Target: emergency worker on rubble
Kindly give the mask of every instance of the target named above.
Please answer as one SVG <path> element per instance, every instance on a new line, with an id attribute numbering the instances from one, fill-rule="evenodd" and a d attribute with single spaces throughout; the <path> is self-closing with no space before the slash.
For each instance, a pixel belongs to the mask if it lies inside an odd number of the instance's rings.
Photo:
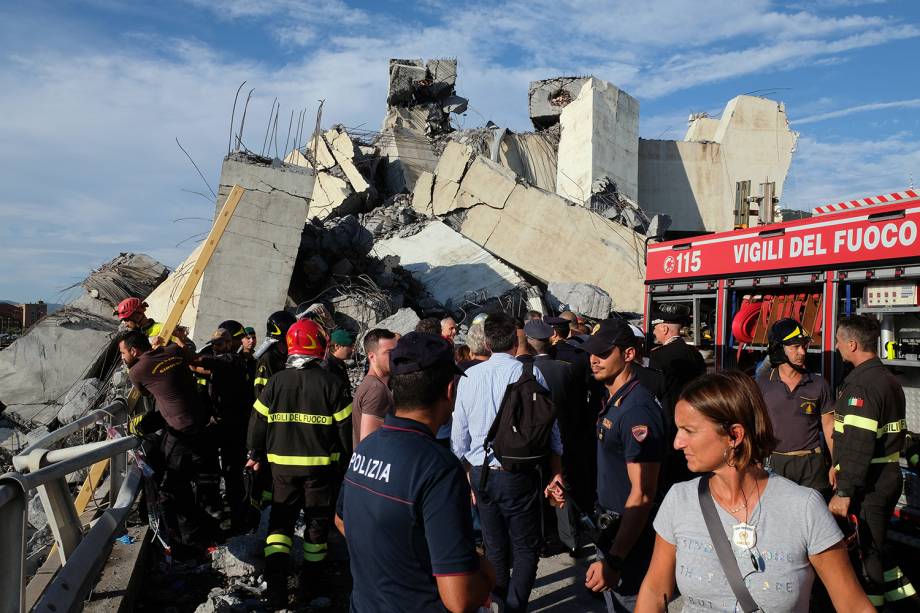
<path id="1" fill-rule="evenodd" d="M 808 372 L 804 362 L 811 339 L 795 319 L 787 318 L 775 322 L 770 330 L 768 350 L 771 366 L 756 379 L 763 396 L 779 444 L 769 457 L 769 464 L 774 472 L 800 485 L 818 490 L 827 499 L 831 493 L 828 479 L 829 457 L 827 452 L 832 451 L 834 408 L 829 386 L 821 375 Z M 828 448 L 824 451 L 821 440 L 822 429 Z"/>
<path id="2" fill-rule="evenodd" d="M 219 328 L 210 339 L 211 353 L 199 355 L 193 368 L 196 373 L 208 375 L 209 389 L 214 423 L 210 429 L 212 437 L 219 449 L 220 471 L 224 481 L 226 500 L 231 510 L 231 529 L 235 532 L 243 531 L 245 514 L 247 510 L 243 480 L 243 470 L 246 460 L 246 433 L 254 397 L 248 366 L 243 355 L 232 351 L 233 344 L 230 332 L 224 328 Z M 224 322 L 231 325 L 236 322 Z"/>
<path id="3" fill-rule="evenodd" d="M 130 297 L 121 301 L 113 313 L 122 322 L 128 330 L 139 330 L 146 334 L 149 338 L 158 336 L 163 325 L 146 316 L 146 309 L 149 305 L 138 298 L 134 297 Z"/>
<path id="4" fill-rule="evenodd" d="M 273 375 L 284 370 L 287 358 L 286 334 L 292 324 L 297 321 L 294 315 L 282 309 L 271 314 L 266 323 L 266 337 L 253 353 L 256 363 L 255 377 L 253 383 L 255 398 L 259 397 Z M 251 507 L 260 510 L 272 502 L 272 478 L 270 465 L 264 462 L 260 470 L 248 472 L 248 478 L 252 479 L 249 487 L 250 498 L 249 502 Z"/>
<path id="5" fill-rule="evenodd" d="M 250 422 L 248 440 L 250 450 L 248 466 L 258 471 L 265 462 L 272 466 L 273 496 L 265 548 L 269 604 L 277 608 L 285 606 L 288 600 L 287 577 L 295 522 L 303 509 L 306 525 L 303 536 L 303 559 L 300 587 L 306 603 L 324 590 L 321 575 L 327 552 L 327 538 L 345 463 L 349 461 L 352 450 L 351 406 L 345 383 L 321 366 L 326 347 L 325 336 L 315 322 L 305 319 L 292 324 L 287 333 L 288 360 L 285 370 L 274 375 L 255 403 Z"/>
<path id="6" fill-rule="evenodd" d="M 119 340 L 118 344 L 122 359 L 128 368 L 130 381 L 142 394 L 152 396 L 157 404 L 155 409 L 134 418 L 130 425 L 131 433 L 148 439 L 162 429 L 159 439 L 159 458 L 164 465 L 157 478 L 160 484 L 160 493 L 167 524 L 182 544 L 195 550 L 207 547 L 220 532 L 215 521 L 204 512 L 194 490 L 199 468 L 210 463 L 208 456 L 213 455 L 203 434 L 208 421 L 207 414 L 200 403 L 195 384 L 189 365 L 195 356 L 183 346 L 182 341 L 153 349 L 146 333 L 138 329 L 126 332 Z"/>
<path id="7" fill-rule="evenodd" d="M 844 361 L 854 366 L 840 388 L 835 408 L 833 458 L 836 463 L 828 477 L 836 491 L 828 506 L 831 512 L 845 522 L 855 514 L 859 558 L 855 564 L 857 573 L 863 580 L 866 593 L 873 605 L 887 611 L 920 611 L 920 601 L 913 586 L 894 560 L 886 539 L 887 525 L 902 491 L 902 478 L 899 461 L 906 433 L 905 397 L 903 389 L 878 358 L 879 323 L 873 316 L 857 315 L 840 318 L 835 337 L 837 350 Z"/>
<path id="8" fill-rule="evenodd" d="M 325 362 L 327 370 L 339 377 L 347 387 L 350 397 L 351 393 L 351 384 L 348 371 L 345 361 L 351 359 L 354 352 L 354 348 L 356 340 L 356 335 L 351 331 L 344 329 L 336 329 L 330 336 L 330 343 Z"/>

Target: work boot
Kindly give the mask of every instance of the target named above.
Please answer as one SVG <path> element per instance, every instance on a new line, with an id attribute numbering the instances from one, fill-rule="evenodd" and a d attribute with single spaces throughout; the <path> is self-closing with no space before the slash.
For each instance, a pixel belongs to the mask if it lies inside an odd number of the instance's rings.
<path id="1" fill-rule="evenodd" d="M 265 596 L 268 605 L 271 610 L 279 610 L 286 609 L 289 603 L 288 582 L 288 570 L 289 556 L 276 554 L 266 557 L 266 568 L 265 577 L 267 585 Z"/>
<path id="2" fill-rule="evenodd" d="M 325 564 L 314 562 L 304 562 L 300 573 L 298 589 L 298 601 L 304 605 L 308 605 L 317 598 L 329 596 L 329 585 L 328 578 L 324 575 Z"/>

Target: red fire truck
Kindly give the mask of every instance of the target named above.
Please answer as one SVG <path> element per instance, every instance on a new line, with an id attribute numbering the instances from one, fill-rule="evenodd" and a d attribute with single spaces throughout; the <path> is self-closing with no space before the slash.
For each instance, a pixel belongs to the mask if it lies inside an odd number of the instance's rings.
<path id="1" fill-rule="evenodd" d="M 821 373 L 836 388 L 846 370 L 834 348 L 834 323 L 841 314 L 870 313 L 880 318 L 882 333 L 878 354 L 903 384 L 907 398 L 907 425 L 915 440 L 920 439 L 920 260 L 920 195 L 911 189 L 902 192 L 822 206 L 809 218 L 652 244 L 648 248 L 645 317 L 660 303 L 681 302 L 692 308 L 693 317 L 688 339 L 698 346 L 716 369 L 739 368 L 751 371 L 766 356 L 767 333 L 774 320 L 794 316 L 814 337 L 808 358 L 808 368 Z M 920 519 L 920 488 L 914 474 L 907 474 L 900 512 L 905 519 L 912 514 Z"/>

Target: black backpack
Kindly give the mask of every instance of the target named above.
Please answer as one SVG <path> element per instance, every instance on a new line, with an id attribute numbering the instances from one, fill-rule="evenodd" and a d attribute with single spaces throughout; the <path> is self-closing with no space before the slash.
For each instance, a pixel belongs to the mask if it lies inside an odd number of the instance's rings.
<path id="1" fill-rule="evenodd" d="M 486 454 L 483 462 L 480 486 L 484 488 L 489 470 L 487 453 L 492 452 L 505 470 L 512 472 L 519 472 L 539 466 L 550 454 L 550 437 L 557 413 L 549 392 L 538 383 L 534 375 L 534 365 L 532 361 L 523 363 L 523 371 L 518 381 L 508 385 L 503 396 L 498 412 L 485 439 L 483 447 Z"/>

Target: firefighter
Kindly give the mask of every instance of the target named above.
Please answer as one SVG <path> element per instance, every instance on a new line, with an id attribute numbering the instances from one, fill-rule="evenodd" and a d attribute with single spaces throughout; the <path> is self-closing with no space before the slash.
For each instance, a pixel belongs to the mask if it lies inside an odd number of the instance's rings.
<path id="1" fill-rule="evenodd" d="M 117 316 L 120 321 L 125 323 L 125 327 L 129 330 L 134 330 L 138 329 L 145 333 L 149 338 L 158 336 L 163 324 L 155 322 L 153 319 L 146 317 L 146 309 L 149 305 L 138 298 L 134 297 L 130 297 L 121 301 L 113 314 Z"/>
<path id="2" fill-rule="evenodd" d="M 253 381 L 255 397 L 259 397 L 273 375 L 284 370 L 287 357 L 286 335 L 291 325 L 296 322 L 295 316 L 289 312 L 281 310 L 271 314 L 266 323 L 266 337 L 253 353 L 256 363 L 255 377 Z M 249 472 L 248 478 L 252 480 L 248 486 L 250 504 L 253 509 L 260 511 L 272 501 L 272 478 L 270 466 L 266 464 L 256 473 Z"/>
<path id="3" fill-rule="evenodd" d="M 297 320 L 291 313 L 282 310 L 271 314 L 266 322 L 266 337 L 262 344 L 257 348 L 254 354 L 257 362 L 254 386 L 256 397 L 260 395 L 272 375 L 284 369 L 287 356 L 287 348 L 285 340 L 288 329 Z"/>
<path id="4" fill-rule="evenodd" d="M 276 607 L 285 607 L 287 600 L 287 578 L 294 526 L 300 511 L 304 510 L 303 562 L 300 585 L 306 602 L 321 589 L 320 576 L 327 551 L 327 538 L 344 467 L 352 453 L 351 407 L 347 388 L 341 379 L 321 366 L 326 346 L 325 337 L 316 323 L 305 319 L 292 324 L 287 334 L 288 359 L 285 370 L 274 375 L 255 403 L 250 422 L 248 440 L 250 451 L 247 465 L 257 471 L 266 463 L 271 466 L 273 478 L 273 495 L 265 550 L 269 605 Z"/>
<path id="5" fill-rule="evenodd" d="M 834 417 L 834 408 L 829 386 L 821 375 L 809 372 L 805 365 L 807 350 L 811 340 L 796 320 L 787 317 L 774 323 L 769 332 L 768 356 L 771 366 L 756 379 L 772 422 L 778 445 L 769 457 L 769 462 L 774 472 L 803 486 L 818 490 L 827 499 L 830 495 L 828 479 L 829 457 L 827 452 L 831 451 Z M 822 446 L 822 432 L 828 448 Z"/>
<path id="6" fill-rule="evenodd" d="M 828 478 L 837 491 L 829 503 L 829 509 L 836 516 L 845 520 L 852 514 L 857 518 L 858 553 L 857 574 L 862 575 L 866 593 L 873 605 L 889 610 L 920 610 L 920 604 L 914 588 L 893 559 L 886 541 L 887 525 L 902 490 L 902 479 L 899 462 L 906 432 L 904 390 L 877 357 L 879 326 L 875 317 L 859 315 L 843 317 L 838 324 L 835 339 L 841 358 L 854 367 L 841 386 L 835 408 L 833 457 L 836 463 Z"/>

